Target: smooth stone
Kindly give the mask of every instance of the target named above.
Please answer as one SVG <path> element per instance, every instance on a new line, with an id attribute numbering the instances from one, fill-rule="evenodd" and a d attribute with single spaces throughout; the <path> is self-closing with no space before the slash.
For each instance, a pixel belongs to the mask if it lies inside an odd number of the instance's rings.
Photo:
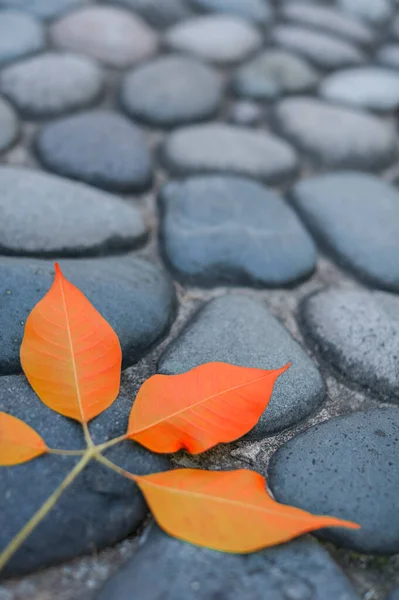
<path id="1" fill-rule="evenodd" d="M 82 184 L 73 182 L 56 176 L 27 169 L 2 166 L 0 170 L 0 254 L 46 257 L 63 256 L 67 257 L 92 256 L 130 250 L 144 241 L 148 233 L 139 210 L 118 197 Z"/>
<path id="2" fill-rule="evenodd" d="M 250 129 L 219 123 L 184 127 L 170 134 L 162 148 L 163 159 L 168 169 L 175 175 L 185 175 L 211 172 L 232 173 L 257 178 L 269 183 L 275 183 L 292 179 L 297 169 L 297 156 L 294 150 L 283 140 L 265 131 L 254 131 Z"/>
<path id="3" fill-rule="evenodd" d="M 0 11 L 0 66 L 28 55 L 40 51 L 45 46 L 45 35 L 44 28 L 38 20 L 28 14 L 14 10 Z"/>
<path id="4" fill-rule="evenodd" d="M 322 403 L 325 395 L 325 386 L 319 371 L 300 345 L 293 339 L 288 331 L 274 318 L 265 305 L 242 295 L 229 294 L 210 301 L 188 324 L 181 334 L 166 349 L 158 363 L 158 372 L 166 374 L 176 374 L 185 372 L 201 364 L 214 361 L 225 362 L 241 366 L 265 369 L 277 369 L 292 361 L 290 369 L 281 375 L 275 385 L 272 397 L 264 413 L 256 426 L 246 437 L 251 440 L 258 440 L 296 424 L 317 410 Z"/>
<path id="5" fill-rule="evenodd" d="M 245 20 L 237 16 L 215 14 L 213 15 L 199 16 L 185 21 L 169 29 L 165 34 L 164 42 L 173 50 L 187 52 L 205 60 L 225 65 L 236 63 L 241 61 L 254 52 L 261 46 L 262 40 L 261 36 L 255 27 Z"/>
<path id="6" fill-rule="evenodd" d="M 311 342 L 324 359 L 346 378 L 365 389 L 381 400 L 399 404 L 399 375 L 397 367 L 399 352 L 399 298 L 395 295 L 388 294 L 384 292 L 373 292 L 331 289 L 312 296 L 303 303 L 300 312 L 303 326 Z"/>
<path id="7" fill-rule="evenodd" d="M 112 545 L 136 530 L 147 514 L 146 503 L 135 484 L 93 461 L 77 478 L 62 496 L 56 505 L 27 539 L 5 567 L 4 575 L 13 576 L 31 572 Z M 21 465 L 0 469 L 0 476 L 2 525 L 0 529 L 0 548 L 4 548 L 52 493 L 78 461 L 78 457 L 47 455 Z M 50 447 L 66 449 L 84 448 L 84 442 L 80 425 L 56 413 L 41 403 L 23 376 L 0 377 L 0 410 L 20 418 L 36 430 L 44 439 Z M 164 456 L 154 454 L 127 440 L 107 452 L 106 456 L 121 467 L 134 473 L 142 474 L 170 469 L 169 462 Z M 108 410 L 92 422 L 89 429 L 98 444 L 123 434 L 126 430 L 128 418 L 132 403 L 131 399 L 119 397 Z"/>
<path id="8" fill-rule="evenodd" d="M 268 0 L 191 0 L 192 5 L 201 10 L 207 12 L 223 13 L 226 14 L 239 16 L 245 19 L 251 20 L 258 24 L 263 25 L 269 24 L 272 19 L 273 14 Z"/>
<path id="9" fill-rule="evenodd" d="M 216 113 L 222 101 L 223 95 L 223 86 L 222 81 L 218 73 L 210 67 L 192 58 L 176 55 L 166 55 L 137 68 L 128 73 L 123 79 L 120 96 L 123 107 L 130 116 L 141 120 L 150 125 L 161 127 L 169 127 L 207 119 Z"/>
<path id="10" fill-rule="evenodd" d="M 146 140 L 141 130 L 120 114 L 105 110 L 96 110 L 64 118 L 47 124 L 38 134 L 36 146 L 41 162 L 49 170 L 64 176 L 83 181 L 107 190 L 123 192 L 139 192 L 147 189 L 152 184 L 152 166 L 151 157 Z"/>
<path id="11" fill-rule="evenodd" d="M 324 514 L 355 522 L 361 525 L 361 529 L 330 528 L 319 531 L 318 535 L 339 545 L 363 553 L 390 554 L 399 552 L 399 515 L 397 509 L 397 498 L 399 491 L 399 473 L 395 459 L 399 450 L 399 412 L 397 408 L 381 408 L 357 412 L 341 417 L 331 419 L 313 427 L 284 444 L 272 457 L 268 471 L 268 482 L 276 500 L 318 514 Z"/>
<path id="12" fill-rule="evenodd" d="M 316 164 L 332 168 L 354 168 L 368 170 L 377 170 L 386 166 L 392 162 L 397 150 L 396 134 L 392 125 L 375 116 L 349 108 L 330 105 L 325 102 L 308 97 L 296 97 L 283 100 L 277 105 L 274 115 L 278 129 L 284 135 L 302 151 L 308 154 Z"/>
<path id="13" fill-rule="evenodd" d="M 318 80 L 318 76 L 315 70 L 304 60 L 294 54 L 285 51 L 269 49 L 263 52 L 241 67 L 234 75 L 232 84 L 235 94 L 257 100 L 273 100 L 278 97 L 286 94 L 299 93 L 307 91 L 315 87 Z"/>
<path id="14" fill-rule="evenodd" d="M 195 546 L 170 537 L 154 525 L 146 532 L 137 552 L 116 575 L 111 578 L 100 592 L 97 600 L 132 600 L 132 588 L 136 596 L 146 600 L 217 600 L 322 600 L 360 600 L 349 582 L 324 548 L 309 538 L 247 555 L 222 553 Z"/>
<path id="15" fill-rule="evenodd" d="M 83 53 L 101 61 L 108 66 L 116 68 L 125 68 L 149 58 L 156 53 L 158 46 L 158 40 L 154 31 L 139 17 L 125 10 L 107 6 L 87 6 L 68 14 L 52 25 L 50 32 L 51 38 L 56 47 Z"/>
<path id="16" fill-rule="evenodd" d="M 262 120 L 264 115 L 262 107 L 257 103 L 247 100 L 238 100 L 231 105 L 228 117 L 229 122 L 236 125 L 247 127 L 255 126 Z"/>
<path id="17" fill-rule="evenodd" d="M 391 593 L 387 599 L 388 600 L 399 600 L 399 587 L 396 587 Z"/>
<path id="18" fill-rule="evenodd" d="M 0 0 L 0 7 L 3 7 L 15 9 L 30 13 L 40 18 L 49 19 L 55 18 L 72 9 L 87 3 L 89 0 Z"/>
<path id="19" fill-rule="evenodd" d="M 364 20 L 365 22 L 375 26 L 384 25 L 390 18 L 392 14 L 392 6 L 389 0 L 338 0 L 338 6 L 344 11 Z"/>
<path id="20" fill-rule="evenodd" d="M 98 65 L 88 58 L 68 53 L 62 54 L 54 52 L 49 52 L 25 60 L 5 68 L 0 75 L 0 91 L 7 95 L 17 108 L 24 116 L 34 118 L 51 117 L 83 108 L 93 103 L 101 95 L 103 88 L 103 75 Z"/>
<path id="21" fill-rule="evenodd" d="M 179 278 L 188 283 L 208 286 L 226 283 L 235 285 L 278 286 L 291 284 L 308 276 L 315 268 L 316 254 L 313 242 L 295 214 L 273 190 L 251 180 L 232 176 L 199 176 L 182 181 L 169 183 L 161 190 L 160 199 L 161 212 L 163 216 L 160 233 L 163 251 L 168 263 Z"/>
<path id="22" fill-rule="evenodd" d="M 355 107 L 379 111 L 391 111 L 396 110 L 399 106 L 399 75 L 394 70 L 390 70 L 379 67 L 369 66 L 371 67 L 355 68 L 337 72 L 324 79 L 320 86 L 320 92 L 321 96 L 330 101 L 350 105 Z"/>
<path id="23" fill-rule="evenodd" d="M 130 9 L 141 17 L 152 26 L 161 29 L 169 27 L 194 15 L 188 4 L 186 0 L 164 0 L 160 1 L 156 0 L 107 0 L 107 4 L 118 5 Z"/>
<path id="24" fill-rule="evenodd" d="M 399 69 L 399 44 L 387 44 L 380 47 L 380 48 L 375 55 L 378 63 L 388 67 L 391 67 L 395 69 Z"/>
<path id="25" fill-rule="evenodd" d="M 300 181 L 292 190 L 292 201 L 308 226 L 323 247 L 327 249 L 341 265 L 354 273 L 360 278 L 379 287 L 399 291 L 399 263 L 397 259 L 399 255 L 399 193 L 397 188 L 378 178 L 371 175 L 353 172 L 340 172 Z"/>
<path id="26" fill-rule="evenodd" d="M 145 354 L 167 331 L 174 317 L 176 301 L 173 286 L 162 270 L 146 261 L 138 259 L 131 255 L 98 259 L 61 260 L 61 267 L 66 277 L 83 292 L 115 330 L 120 340 L 123 354 L 123 368 L 130 366 L 142 358 Z M 24 330 L 25 321 L 33 308 L 42 298 L 51 286 L 54 272 L 52 261 L 1 257 L 0 262 L 0 296 L 1 300 L 0 321 L 0 375 L 16 374 L 21 371 L 19 352 Z"/>
<path id="27" fill-rule="evenodd" d="M 275 44 L 303 57 L 322 69 L 333 69 L 360 64 L 365 61 L 365 56 L 360 49 L 348 41 L 320 32 L 294 25 L 278 25 L 272 32 L 272 39 Z"/>
<path id="28" fill-rule="evenodd" d="M 19 124 L 15 113 L 11 105 L 7 101 L 0 97 L 0 153 L 8 149 L 16 139 L 19 133 Z"/>

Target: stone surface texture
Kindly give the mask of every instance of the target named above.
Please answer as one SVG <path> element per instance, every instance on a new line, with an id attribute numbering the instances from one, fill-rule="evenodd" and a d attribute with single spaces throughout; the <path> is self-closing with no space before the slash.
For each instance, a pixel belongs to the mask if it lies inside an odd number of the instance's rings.
<path id="1" fill-rule="evenodd" d="M 8 148 L 15 140 L 19 132 L 19 124 L 17 118 L 13 109 L 11 105 L 4 99 L 0 97 L 0 152 L 2 152 Z"/>
<path id="2" fill-rule="evenodd" d="M 10 10 L 0 11 L 0 66 L 5 64 L 42 50 L 45 44 L 45 31 L 40 22 L 33 17 L 23 12 Z"/>

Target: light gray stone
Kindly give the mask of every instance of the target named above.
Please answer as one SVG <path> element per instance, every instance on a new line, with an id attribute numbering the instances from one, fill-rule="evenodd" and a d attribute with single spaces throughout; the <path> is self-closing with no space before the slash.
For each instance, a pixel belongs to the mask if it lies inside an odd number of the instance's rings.
<path id="1" fill-rule="evenodd" d="M 377 26 L 385 24 L 388 21 L 392 14 L 392 6 L 389 0 L 338 0 L 338 5 L 345 11 L 353 15 L 362 19 L 366 22 Z"/>
<path id="2" fill-rule="evenodd" d="M 395 69 L 399 69 L 399 44 L 387 44 L 380 47 L 376 54 L 376 58 L 378 63 L 388 67 L 391 67 Z"/>
<path id="3" fill-rule="evenodd" d="M 152 26 L 161 29 L 168 27 L 193 16 L 193 12 L 188 4 L 186 0 L 106 0 L 107 4 L 118 5 L 130 9 L 136 14 L 140 16 Z"/>
<path id="4" fill-rule="evenodd" d="M 3 7 L 15 9 L 30 13 L 40 18 L 47 19 L 51 19 L 61 15 L 69 10 L 88 3 L 90 0 L 0 0 L 0 7 Z"/>
<path id="5" fill-rule="evenodd" d="M 13 10 L 0 11 L 0 66 L 28 55 L 40 51 L 45 45 L 45 32 L 43 27 L 39 21 L 33 17 L 27 14 Z"/>
<path id="6" fill-rule="evenodd" d="M 237 15 L 248 20 L 252 20 L 256 23 L 263 25 L 269 24 L 273 15 L 270 4 L 268 0 L 191 0 L 191 3 L 197 8 L 206 12 L 210 12 L 223 13 L 231 15 Z"/>
<path id="7" fill-rule="evenodd" d="M 10 104 L 4 99 L 0 97 L 0 153 L 7 149 L 17 138 L 19 131 L 19 123 L 14 111 Z"/>

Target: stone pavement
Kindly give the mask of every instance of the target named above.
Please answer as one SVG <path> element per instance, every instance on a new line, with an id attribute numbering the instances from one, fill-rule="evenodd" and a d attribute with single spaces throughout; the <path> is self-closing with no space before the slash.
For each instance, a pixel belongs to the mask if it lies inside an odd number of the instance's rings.
<path id="1" fill-rule="evenodd" d="M 246 556 L 220 554 L 173 540 L 149 522 L 145 501 L 134 485 L 93 463 L 76 481 L 9 564 L 0 588 L 0 600 L 273 600 L 396 600 L 399 596 L 399 468 L 399 177 L 398 114 L 399 104 L 399 1 L 391 0 L 85 0 L 0 0 L 0 408 L 26 420 L 56 447 L 79 448 L 82 444 L 81 430 L 40 403 L 20 373 L 19 350 L 26 316 L 51 285 L 54 259 L 59 259 L 66 275 L 81 288 L 119 334 L 124 360 L 120 398 L 89 426 L 99 443 L 124 432 L 132 401 L 142 381 L 156 372 L 180 373 L 209 360 L 248 366 L 274 369 L 292 360 L 294 366 L 278 380 L 271 402 L 257 426 L 242 440 L 195 457 L 181 453 L 170 460 L 128 442 L 111 449 L 113 461 L 140 474 L 166 469 L 173 464 L 214 468 L 250 467 L 264 474 L 276 499 L 302 508 L 360 522 L 361 531 L 327 530 L 280 547 Z M 0 471 L 0 548 L 7 544 L 73 465 L 74 457 L 52 456 Z"/>

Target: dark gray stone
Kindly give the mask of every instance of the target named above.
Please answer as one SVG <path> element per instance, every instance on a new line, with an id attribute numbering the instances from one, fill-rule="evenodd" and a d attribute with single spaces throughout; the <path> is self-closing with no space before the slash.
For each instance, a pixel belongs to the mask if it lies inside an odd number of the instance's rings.
<path id="1" fill-rule="evenodd" d="M 269 286 L 286 285 L 302 279 L 312 272 L 316 263 L 316 255 L 313 242 L 294 213 L 274 191 L 248 179 L 231 176 L 203 176 L 167 184 L 160 193 L 161 211 L 163 215 L 161 230 L 162 245 L 167 261 L 181 280 L 194 284 L 206 285 L 218 285 L 222 283 Z"/>
<path id="2" fill-rule="evenodd" d="M 399 69 L 399 44 L 386 44 L 379 48 L 376 54 L 376 59 L 378 63 L 388 67 L 391 67 L 395 69 Z"/>
<path id="3" fill-rule="evenodd" d="M 229 122 L 240 126 L 249 127 L 257 125 L 262 120 L 264 115 L 262 107 L 258 104 L 249 100 L 238 100 L 231 105 L 228 117 Z"/>
<path id="4" fill-rule="evenodd" d="M 166 332 L 174 317 L 176 299 L 172 284 L 160 269 L 145 261 L 137 259 L 131 255 L 121 257 L 104 259 L 72 260 L 61 260 L 61 267 L 66 277 L 83 292 L 115 330 L 120 339 L 123 355 L 123 364 L 125 368 L 138 361 Z M 0 262 L 0 375 L 6 375 L 21 372 L 19 353 L 26 319 L 33 308 L 49 289 L 53 280 L 53 262 L 30 259 L 2 258 Z"/>
<path id="5" fill-rule="evenodd" d="M 396 587 L 391 593 L 387 599 L 388 600 L 399 600 L 399 587 Z"/>
<path id="6" fill-rule="evenodd" d="M 27 14 L 13 10 L 0 11 L 0 66 L 30 54 L 40 51 L 45 46 L 45 35 L 44 28 L 38 20 Z"/>
<path id="7" fill-rule="evenodd" d="M 317 165 L 335 168 L 348 168 L 377 170 L 386 166 L 393 161 L 397 150 L 396 134 L 392 124 L 386 122 L 375 116 L 349 108 L 330 105 L 316 99 L 305 97 L 296 97 L 283 100 L 277 105 L 274 115 L 278 129 L 292 141 L 299 149 L 308 154 Z"/>
<path id="8" fill-rule="evenodd" d="M 263 130 L 255 131 L 241 127 L 218 123 L 184 127 L 169 135 L 162 149 L 163 160 L 167 168 L 174 174 L 179 176 L 192 174 L 217 172 L 226 173 L 232 173 L 257 178 L 269 183 L 275 183 L 289 180 L 294 176 L 297 169 L 297 157 L 295 151 L 283 140 Z"/>
<path id="9" fill-rule="evenodd" d="M 185 0 L 104 0 L 109 4 L 118 5 L 130 9 L 148 22 L 152 26 L 163 29 L 193 16 L 193 12 Z"/>
<path id="10" fill-rule="evenodd" d="M 90 256 L 125 251 L 134 248 L 146 239 L 147 230 L 139 210 L 118 197 L 95 189 L 85 185 L 36 171 L 5 166 L 0 168 L 0 253 L 10 255 L 41 256 Z"/>
<path id="11" fill-rule="evenodd" d="M 41 161 L 45 167 L 56 173 L 112 191 L 127 192 L 140 192 L 145 190 L 152 184 L 152 161 L 145 137 L 140 129 L 118 113 L 104 110 L 97 110 L 63 118 L 46 125 L 39 133 L 35 144 Z"/>
<path id="12" fill-rule="evenodd" d="M 275 385 L 271 400 L 259 422 L 246 437 L 252 440 L 258 440 L 291 426 L 313 413 L 323 402 L 325 391 L 323 380 L 314 364 L 301 347 L 291 336 L 287 330 L 273 317 L 264 305 L 244 296 L 231 294 L 212 300 L 199 312 L 178 337 L 166 350 L 159 360 L 158 371 L 165 374 L 175 374 L 185 372 L 201 364 L 215 361 L 226 362 L 241 366 L 266 369 L 277 369 L 291 361 L 292 365 L 288 371 L 281 375 Z"/>
<path id="13" fill-rule="evenodd" d="M 392 3 L 388 0 L 373 0 L 371 3 L 370 0 L 338 0 L 338 4 L 342 10 L 355 16 L 372 25 L 378 26 L 383 25 L 389 20 L 392 15 Z"/>
<path id="14" fill-rule="evenodd" d="M 188 544 L 167 536 L 156 525 L 146 532 L 137 552 L 121 571 L 108 581 L 96 600 L 131 600 L 133 588 L 136 597 L 148 600 L 208 600 L 212 599 L 235 600 L 317 600 L 359 600 L 350 583 L 323 548 L 308 538 L 248 555 L 237 555 L 217 552 Z"/>
<path id="15" fill-rule="evenodd" d="M 176 55 L 166 55 L 146 64 L 128 73 L 124 78 L 121 89 L 121 103 L 129 115 L 153 126 L 168 127 L 203 120 L 210 117 L 216 113 L 222 101 L 223 86 L 220 76 L 210 67 L 192 58 Z"/>
<path id="16" fill-rule="evenodd" d="M 298 183 L 293 189 L 292 198 L 297 209 L 320 242 L 342 266 L 349 269 L 359 277 L 379 287 L 399 291 L 399 264 L 397 258 L 399 254 L 399 193 L 395 187 L 371 175 L 352 172 L 338 173 L 312 178 Z"/>
<path id="17" fill-rule="evenodd" d="M 206 12 L 226 13 L 232 15 L 236 15 L 255 22 L 261 25 L 265 25 L 271 22 L 273 14 L 268 0 L 191 0 L 191 3 L 197 8 Z"/>
<path id="18" fill-rule="evenodd" d="M 285 504 L 293 505 L 316 514 L 325 514 L 356 522 L 362 526 L 359 530 L 336 528 L 324 529 L 317 534 L 339 545 L 364 553 L 389 554 L 399 552 L 399 515 L 397 509 L 397 498 L 399 491 L 399 473 L 395 459 L 399 450 L 399 410 L 395 408 L 369 410 L 331 419 L 313 427 L 292 439 L 279 449 L 270 461 L 268 482 L 276 499 Z"/>
<path id="19" fill-rule="evenodd" d="M 0 7 L 11 8 L 31 13 L 31 14 L 41 18 L 48 19 L 54 18 L 60 16 L 67 11 L 82 5 L 86 4 L 89 0 L 0 0 Z"/>
<path id="20" fill-rule="evenodd" d="M 61 562 L 85 553 L 92 553 L 108 545 L 112 545 L 137 529 L 147 514 L 145 501 L 134 483 L 109 470 L 98 463 L 92 462 L 77 478 L 62 496 L 54 508 L 28 538 L 6 566 L 3 575 L 8 576 L 18 575 Z M 46 455 L 24 464 L 0 469 L 0 477 L 2 525 L 0 529 L 0 550 L 5 547 L 55 489 L 77 462 L 77 457 Z M 85 447 L 80 425 L 54 412 L 41 403 L 23 376 L 0 377 L 0 410 L 22 419 L 40 434 L 51 448 L 78 449 Z M 165 457 L 153 454 L 129 440 L 107 451 L 106 456 L 121 467 L 138 474 L 167 470 L 170 464 Z M 132 401 L 120 396 L 108 410 L 92 422 L 89 429 L 98 444 L 123 434 L 126 430 Z"/>
<path id="21" fill-rule="evenodd" d="M 19 124 L 15 113 L 11 105 L 5 100 L 0 97 L 0 153 L 8 149 L 16 139 L 19 133 Z"/>

